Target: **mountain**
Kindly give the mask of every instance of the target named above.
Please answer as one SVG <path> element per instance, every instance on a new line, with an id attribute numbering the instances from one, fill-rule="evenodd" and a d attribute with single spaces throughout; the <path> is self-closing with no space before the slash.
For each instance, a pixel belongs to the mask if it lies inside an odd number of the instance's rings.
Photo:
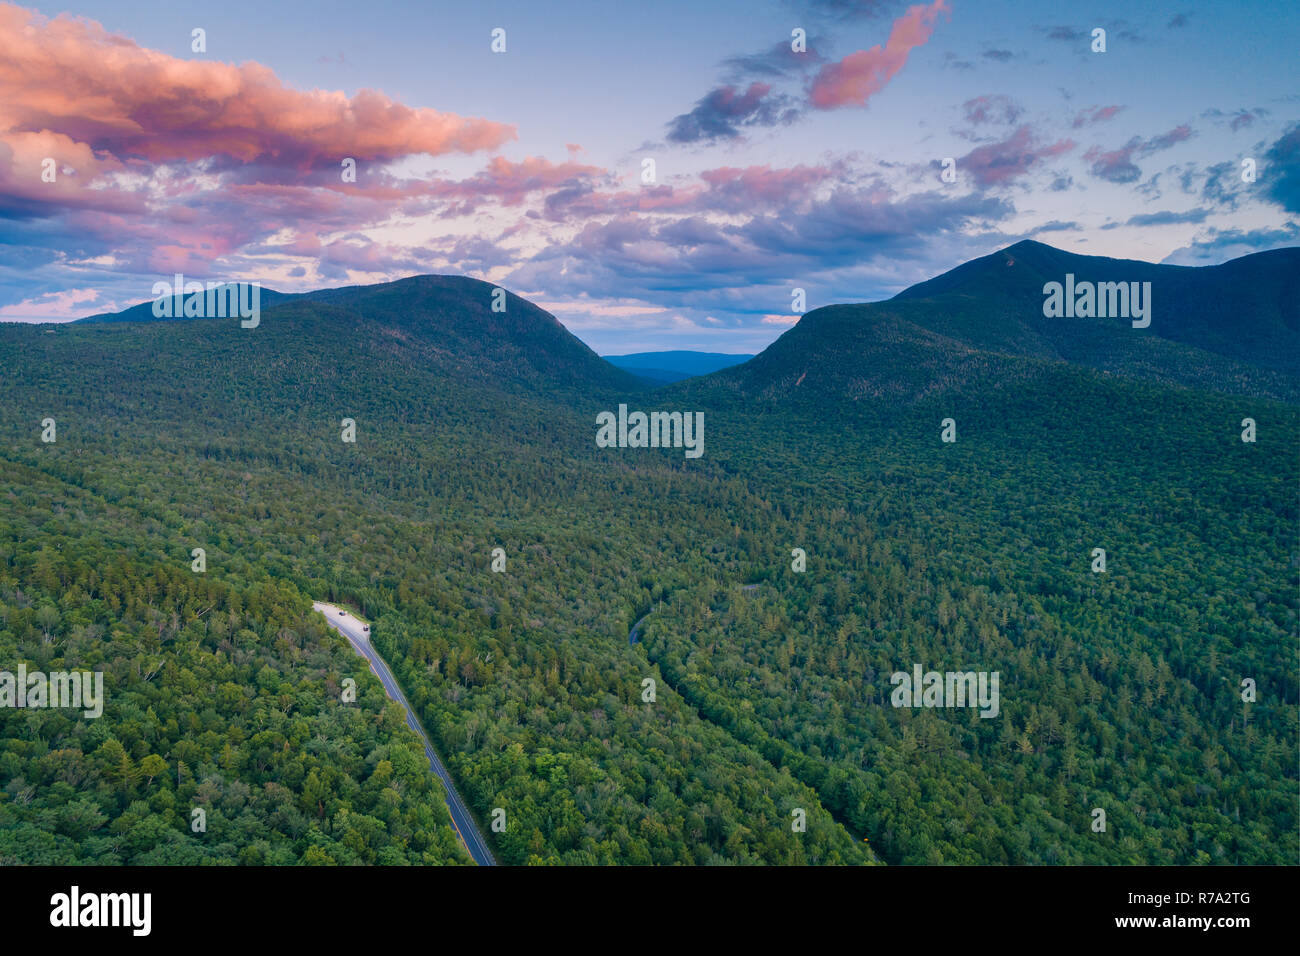
<path id="1" fill-rule="evenodd" d="M 483 822 L 506 807 L 509 829 L 485 834 L 505 864 L 873 863 L 877 857 L 808 788 L 662 685 L 653 707 L 641 700 L 648 667 L 627 636 L 649 601 L 709 570 L 693 540 L 725 540 L 739 514 L 760 512 L 759 502 L 710 461 L 698 463 L 669 448 L 648 456 L 595 446 L 595 415 L 645 391 L 633 377 L 598 358 L 545 312 L 509 294 L 494 313 L 493 287 L 475 280 L 429 276 L 296 298 L 265 309 L 253 329 L 231 318 L 0 327 L 0 664 L 105 671 L 105 713 L 92 723 L 0 707 L 0 810 L 0 863 L 453 862 L 460 857 L 420 745 L 365 664 L 311 609 L 317 599 L 354 609 L 363 620 L 474 813 Z M 208 807 L 212 841 L 189 831 L 191 808 Z M 807 833 L 790 828 L 793 807 L 807 813 Z M 44 419 L 57 421 L 57 441 L 40 440 Z M 348 680 L 356 680 L 356 701 L 339 700 Z M 195 548 L 205 549 L 206 570 L 193 568 Z"/>
<path id="2" fill-rule="evenodd" d="M 716 374 L 722 386 L 769 397 L 834 395 L 855 400 L 914 401 L 926 395 L 948 391 L 973 392 L 1042 377 L 1062 364 L 1140 380 L 1234 394 L 1265 396 L 1294 403 L 1300 400 L 1300 248 L 1254 254 L 1214 267 L 1180 267 L 1072 254 L 1027 240 L 965 264 L 879 303 L 827 306 L 810 312 L 752 362 Z M 1135 329 L 1130 318 L 1046 318 L 1044 285 L 1066 282 L 1069 274 L 1075 283 L 1150 283 L 1150 326 Z"/>
<path id="3" fill-rule="evenodd" d="M 425 275 L 380 284 L 323 289 L 301 294 L 284 294 L 263 288 L 260 324 L 278 338 L 277 326 L 291 326 L 295 335 L 331 337 L 338 330 L 351 337 L 404 346 L 420 354 L 424 360 L 454 376 L 495 377 L 498 382 L 574 388 L 600 387 L 638 390 L 645 387 L 631 375 L 608 364 L 565 328 L 555 317 L 522 298 L 479 280 L 461 276 Z M 144 303 L 117 313 L 89 317 L 76 324 L 175 321 L 155 318 L 152 303 Z M 235 319 L 186 319 L 191 321 L 239 327 Z"/>
<path id="4" fill-rule="evenodd" d="M 738 364 L 753 358 L 753 354 L 739 354 L 684 351 L 662 351 L 603 356 L 608 362 L 638 377 L 657 384 L 664 384 L 707 374 Z"/>
<path id="5" fill-rule="evenodd" d="M 114 313 L 100 313 L 82 318 L 74 321 L 81 323 L 166 321 L 186 321 L 191 319 L 183 314 L 175 314 L 167 316 L 158 316 L 154 314 L 154 301 L 151 300 Z M 260 304 L 263 309 L 296 297 L 292 294 L 286 294 L 264 287 L 258 292 Z M 218 285 L 214 291 L 225 294 L 229 288 L 228 284 L 223 283 Z"/>
<path id="6" fill-rule="evenodd" d="M 1040 270 L 1013 283 L 1026 257 L 1013 253 L 888 302 L 819 309 L 750 362 L 651 390 L 589 351 L 543 311 L 475 280 L 433 276 L 300 295 L 266 307 L 255 329 L 229 319 L 0 326 L 0 667 L 104 672 L 103 718 L 0 708 L 0 863 L 439 863 L 463 859 L 420 745 L 365 664 L 311 609 L 320 600 L 360 615 L 474 815 L 509 821 L 484 833 L 502 864 L 1279 864 L 1291 861 L 1296 785 L 1295 569 L 1300 408 L 1260 397 L 1292 379 L 1257 355 L 1215 352 L 1210 314 L 1190 342 L 1155 335 L 1164 302 L 1145 331 L 1120 321 L 1042 319 Z M 687 459 L 681 447 L 598 447 L 594 416 L 619 404 L 703 416 L 703 456 Z M 1001 676 L 996 710 L 895 703 L 893 676 L 918 669 Z M 1280 289 L 1272 256 L 1245 261 L 1262 288 Z M 191 832 L 189 813 L 208 807 L 208 837 Z M 1242 441 L 1244 416 L 1258 420 L 1257 441 Z M 1107 810 L 1109 832 L 1092 829 L 1094 807 Z M 1259 685 L 1257 700 L 1242 699 L 1243 675 Z"/>
<path id="7" fill-rule="evenodd" d="M 972 298 L 1001 303 L 1002 317 L 1018 332 L 1036 331 L 1046 342 L 1067 353 L 1078 331 L 1068 322 L 1042 323 L 1043 287 L 1047 282 L 1062 282 L 1071 273 L 1077 282 L 1150 282 L 1153 296 L 1150 332 L 1155 336 L 1194 347 L 1247 364 L 1279 370 L 1295 377 L 1300 369 L 1300 247 L 1256 253 L 1214 266 L 1186 267 L 1069 253 L 1042 243 L 1026 240 L 986 257 L 979 258 L 901 292 L 890 301 L 928 300 L 945 305 Z M 1131 327 L 1126 320 L 1096 320 L 1106 327 Z"/>

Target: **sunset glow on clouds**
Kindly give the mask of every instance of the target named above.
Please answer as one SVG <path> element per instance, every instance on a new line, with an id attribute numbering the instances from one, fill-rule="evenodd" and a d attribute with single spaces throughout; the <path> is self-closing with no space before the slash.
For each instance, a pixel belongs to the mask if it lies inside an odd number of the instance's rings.
<path id="1" fill-rule="evenodd" d="M 1036 237 L 1074 251 L 1201 264 L 1297 241 L 1298 101 L 1283 79 L 1243 86 L 1238 64 L 1250 51 L 1257 79 L 1284 50 L 1247 31 L 1238 39 L 1160 7 L 1139 24 L 1121 3 L 1096 20 L 1112 37 L 1104 56 L 1087 49 L 1092 22 L 1045 22 L 1034 3 L 793 0 L 740 7 L 685 5 L 631 42 L 573 9 L 556 9 L 544 23 L 520 5 L 509 53 L 492 58 L 484 32 L 447 16 L 436 56 L 408 38 L 396 10 L 376 0 L 375 19 L 337 25 L 337 47 L 293 59 L 294 83 L 285 78 L 273 30 L 256 31 L 261 57 L 245 56 L 229 30 L 217 30 L 209 53 L 165 53 L 78 13 L 0 3 L 0 319 L 62 320 L 146 300 L 159 277 L 253 280 L 282 291 L 388 280 L 425 272 L 464 273 L 487 279 L 544 303 L 600 352 L 684 347 L 753 352 L 781 333 L 792 286 L 807 288 L 810 305 L 875 299 L 1021 238 Z M 566 65 L 560 48 L 544 70 L 520 66 L 552 49 L 537 36 L 552 21 L 582 49 L 606 49 L 605 70 Z M 132 21 L 136 30 L 187 40 L 191 24 L 154 12 Z M 386 92 L 427 68 L 432 55 L 437 67 L 421 100 Z M 698 23 L 713 54 L 684 58 L 680 25 Z M 1247 186 L 1236 173 L 1243 155 L 1259 159 L 1261 181 Z M 382 59 L 344 51 L 371 38 L 383 44 Z M 944 156 L 956 160 L 957 183 L 938 176 Z M 259 7 L 230 10 L 240 24 L 257 19 Z M 807 50 L 791 50 L 793 27 L 805 31 Z M 355 183 L 339 174 L 348 158 L 356 162 Z M 646 159 L 655 161 L 654 182 L 642 181 Z"/>
<path id="2" fill-rule="evenodd" d="M 866 104 L 870 97 L 880 91 L 904 67 L 910 52 L 928 41 L 934 28 L 934 22 L 939 13 L 949 11 L 944 0 L 935 0 L 934 4 L 913 6 L 895 22 L 888 40 L 884 45 L 850 54 L 838 62 L 824 66 L 813 81 L 810 96 L 813 105 L 821 110 L 849 105 L 861 106 Z"/>

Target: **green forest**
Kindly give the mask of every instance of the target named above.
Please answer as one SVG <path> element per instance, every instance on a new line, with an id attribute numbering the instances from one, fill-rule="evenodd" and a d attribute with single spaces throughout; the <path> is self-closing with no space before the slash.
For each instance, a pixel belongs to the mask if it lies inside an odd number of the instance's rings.
<path id="1" fill-rule="evenodd" d="M 359 656 L 310 609 L 313 599 L 348 605 L 372 624 L 372 635 L 480 822 L 504 809 L 504 832 L 484 830 L 502 864 L 1296 863 L 1298 411 L 1293 404 L 1124 377 L 1059 362 L 938 357 L 960 377 L 912 396 L 748 388 L 733 370 L 651 391 L 530 324 L 479 339 L 387 301 L 271 308 L 255 331 L 219 321 L 0 328 L 0 668 L 103 670 L 108 700 L 100 720 L 67 711 L 0 709 L 0 863 L 468 864 L 417 739 Z M 629 400 L 637 407 L 704 411 L 707 452 L 695 461 L 675 450 L 596 448 L 595 415 Z M 1001 713 L 890 707 L 890 673 L 913 668 L 1000 672 Z M 1245 416 L 1258 422 L 1258 442 L 1240 441 Z M 340 441 L 341 419 L 356 420 L 356 443 Z M 207 571 L 191 571 L 191 549 L 206 549 Z M 940 421 L 952 417 L 958 441 L 940 441 Z M 1091 571 L 1093 548 L 1106 549 L 1106 573 Z M 206 832 L 191 830 L 193 808 L 206 810 Z M 57 422 L 57 441 L 41 442 L 44 419 Z M 341 700 L 344 679 L 358 682 L 356 702 Z M 1242 702 L 1245 678 L 1257 683 L 1257 702 Z M 794 548 L 807 552 L 806 571 L 791 570 Z"/>

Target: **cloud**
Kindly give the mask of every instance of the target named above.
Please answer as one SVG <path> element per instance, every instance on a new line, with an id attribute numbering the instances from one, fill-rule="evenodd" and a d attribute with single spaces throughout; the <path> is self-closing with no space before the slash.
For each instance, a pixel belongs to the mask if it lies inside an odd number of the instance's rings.
<path id="1" fill-rule="evenodd" d="M 740 138 L 743 127 L 757 127 L 789 124 L 798 118 L 800 111 L 796 99 L 785 93 L 774 93 L 768 81 L 778 81 L 803 74 L 826 61 L 816 50 L 822 41 L 820 37 L 809 36 L 804 52 L 794 52 L 791 40 L 782 40 L 759 53 L 733 56 L 721 61 L 727 83 L 712 90 L 699 100 L 691 111 L 677 116 L 667 124 L 669 141 L 679 143 L 709 143 Z"/>
<path id="2" fill-rule="evenodd" d="M 770 85 L 755 80 L 743 93 L 730 85 L 719 86 L 704 96 L 689 113 L 679 115 L 668 124 L 667 140 L 677 143 L 712 142 L 721 139 L 733 139 L 740 136 L 742 128 L 753 126 L 770 126 L 793 121 L 799 113 L 791 98 L 783 94 L 773 93 Z"/>
<path id="3" fill-rule="evenodd" d="M 782 40 L 760 53 L 730 57 L 723 61 L 722 65 L 734 82 L 761 77 L 770 79 L 783 78 L 798 75 L 824 62 L 824 58 L 816 51 L 824 41 L 819 37 L 808 37 L 805 52 L 794 52 L 791 40 Z"/>
<path id="4" fill-rule="evenodd" d="M 181 60 L 143 47 L 90 21 L 64 16 L 49 19 L 11 4 L 0 3 L 0 220 L 48 220 L 39 230 L 28 230 L 25 242 L 97 269 L 141 275 L 182 271 L 199 278 L 213 275 L 214 264 L 254 248 L 280 255 L 289 247 L 264 245 L 281 230 L 306 238 L 386 222 L 396 213 L 426 214 L 441 202 L 476 191 L 508 205 L 527 193 L 582 172 L 566 163 L 550 171 L 531 158 L 519 164 L 494 163 L 468 185 L 395 180 L 385 169 L 389 162 L 412 154 L 470 153 L 497 147 L 516 136 L 513 126 L 400 104 L 371 89 L 350 97 L 338 92 L 292 90 L 263 65 Z M 340 162 L 346 157 L 357 161 L 358 183 L 343 183 Z M 46 183 L 41 175 L 45 159 L 54 159 L 56 180 Z M 339 249 L 354 260 L 358 250 Z"/>
<path id="5" fill-rule="evenodd" d="M 742 222 L 715 222 L 701 214 L 667 218 L 627 215 L 585 225 L 571 240 L 554 244 L 518 267 L 509 278 L 516 287 L 545 287 L 554 294 L 657 301 L 670 306 L 733 310 L 758 296 L 753 287 L 776 287 L 787 304 L 791 279 L 882 261 L 892 266 L 900 259 L 916 260 L 933 242 L 960 237 L 967 230 L 1012 217 L 1015 209 L 1004 200 L 970 194 L 953 197 L 938 189 L 899 199 L 878 183 L 865 186 L 836 185 L 824 196 L 802 199 L 793 207 L 778 206 Z"/>
<path id="6" fill-rule="evenodd" d="M 95 302 L 99 299 L 99 290 L 86 288 L 48 293 L 7 306 L 0 307 L 0 319 L 26 321 L 70 320 L 87 314 L 86 303 Z"/>
<path id="7" fill-rule="evenodd" d="M 533 302 L 538 307 L 554 313 L 563 312 L 576 312 L 593 316 L 622 318 L 632 316 L 659 314 L 669 311 L 666 307 L 646 303 L 624 304 L 612 304 L 604 302 L 594 302 L 581 300 L 565 301 L 546 301 L 538 299 Z"/>
<path id="8" fill-rule="evenodd" d="M 985 51 L 981 54 L 984 58 L 994 60 L 998 62 L 1007 62 L 1013 59 L 1016 55 L 1012 51 L 1004 49 L 990 49 Z"/>
<path id="9" fill-rule="evenodd" d="M 1289 213 L 1300 213 L 1300 123 L 1295 123 L 1265 152 L 1264 177 L 1266 195 Z"/>
<path id="10" fill-rule="evenodd" d="M 875 19 L 892 15 L 900 4 L 899 0 L 789 0 L 790 6 L 817 19 L 844 22 Z"/>
<path id="11" fill-rule="evenodd" d="M 1072 43 L 1078 43 L 1090 39 L 1090 32 L 1071 26 L 1059 26 L 1039 28 L 1045 34 L 1048 39 Z"/>
<path id="12" fill-rule="evenodd" d="M 1235 114 L 1230 121 L 1230 129 L 1235 132 L 1240 129 L 1253 125 L 1256 118 L 1257 111 L 1250 111 L 1242 110 Z"/>
<path id="13" fill-rule="evenodd" d="M 1028 125 L 1021 125 L 1008 138 L 998 142 L 979 146 L 957 161 L 958 174 L 969 176 L 981 187 L 1002 185 L 1024 174 L 1044 160 L 1059 156 L 1075 147 L 1075 141 L 1064 139 L 1048 145 L 1040 145 Z"/>
<path id="14" fill-rule="evenodd" d="M 1204 111 L 1200 114 L 1202 118 L 1210 119 L 1218 125 L 1222 125 L 1225 120 L 1231 131 L 1235 132 L 1241 129 L 1253 126 L 1256 120 L 1265 118 L 1271 114 L 1266 108 L 1239 109 L 1229 113 L 1216 108 L 1212 108 Z"/>
<path id="15" fill-rule="evenodd" d="M 1252 230 L 1209 228 L 1206 234 L 1199 236 L 1189 244 L 1173 252 L 1162 261 L 1167 264 L 1188 265 L 1216 264 L 1253 253 L 1288 246 L 1294 246 L 1300 243 L 1300 227 L 1292 221 L 1275 228 L 1263 228 Z"/>
<path id="16" fill-rule="evenodd" d="M 303 168 L 326 162 L 336 167 L 342 156 L 383 161 L 416 153 L 440 154 L 493 149 L 516 137 L 513 126 L 400 104 L 373 90 L 363 90 L 350 98 L 340 92 L 292 90 L 284 86 L 270 69 L 252 62 L 236 66 L 217 62 L 183 60 L 141 47 L 128 39 L 108 33 L 97 23 L 64 16 L 48 19 L 6 3 L 0 9 L 0 135 L 48 131 L 94 147 L 95 155 L 156 163 L 224 156 L 243 163 L 258 161 Z"/>
<path id="17" fill-rule="evenodd" d="M 1138 154 L 1143 156 L 1161 150 L 1167 149 L 1178 143 L 1183 142 L 1191 138 L 1193 134 L 1189 125 L 1183 124 L 1165 133 L 1150 139 L 1141 144 Z"/>
<path id="18" fill-rule="evenodd" d="M 1109 120 L 1126 108 L 1118 105 L 1111 105 L 1102 107 L 1091 107 L 1080 111 L 1074 118 L 1072 122 L 1072 128 L 1080 128 Z"/>
<path id="19" fill-rule="evenodd" d="M 966 120 L 973 125 L 996 124 L 1011 124 L 1023 113 L 1023 109 L 1006 95 L 984 95 L 968 100 L 962 104 Z"/>
<path id="20" fill-rule="evenodd" d="M 1037 30 L 1045 35 L 1047 39 L 1076 44 L 1086 44 L 1090 46 L 1092 39 L 1092 28 L 1084 29 L 1071 25 L 1059 25 L 1050 27 L 1036 27 Z M 1145 38 L 1135 30 L 1127 21 L 1121 19 L 1102 23 L 1108 37 L 1112 35 L 1133 42 L 1145 42 Z"/>
<path id="21" fill-rule="evenodd" d="M 848 106 L 865 106 L 871 97 L 885 87 L 904 66 L 912 50 L 929 42 L 938 13 L 950 11 L 944 0 L 935 0 L 934 4 L 911 6 L 903 16 L 895 20 L 886 44 L 850 54 L 839 61 L 822 67 L 811 84 L 809 95 L 811 105 L 818 109 L 831 109 Z"/>
<path id="22" fill-rule="evenodd" d="M 465 180 L 440 180 L 430 186 L 427 194 L 437 197 L 463 200 L 464 204 L 451 211 L 457 214 L 467 214 L 489 199 L 493 199 L 506 206 L 517 206 L 532 194 L 564 187 L 572 187 L 583 181 L 606 176 L 605 170 L 600 167 L 572 162 L 554 163 L 542 157 L 528 157 L 517 163 L 501 157 L 493 157 L 483 171 Z"/>
<path id="23" fill-rule="evenodd" d="M 1095 177 L 1117 184 L 1134 182 L 1141 177 L 1141 169 L 1132 161 L 1133 149 L 1131 145 L 1112 151 L 1103 151 L 1095 147 L 1088 150 L 1084 155 L 1084 159 L 1091 163 L 1090 170 Z"/>
<path id="24" fill-rule="evenodd" d="M 1037 227 L 1031 231 L 1030 235 L 1035 235 L 1047 232 L 1077 230 L 1081 228 L 1080 224 L 1075 221 L 1068 221 L 1052 220 Z"/>
<path id="25" fill-rule="evenodd" d="M 1203 223 L 1208 215 L 1210 210 L 1202 209 L 1195 209 L 1183 212 L 1173 212 L 1165 211 L 1148 214 L 1140 214 L 1132 216 L 1123 224 L 1126 226 L 1147 226 L 1194 223 Z"/>
<path id="26" fill-rule="evenodd" d="M 809 197 L 814 188 L 830 180 L 843 170 L 829 166 L 799 166 L 774 169 L 766 165 L 741 168 L 724 167 L 703 171 L 699 176 L 709 187 L 708 191 L 700 196 L 698 206 L 702 208 L 736 213 L 760 211 L 775 208 L 792 207 Z"/>
<path id="27" fill-rule="evenodd" d="M 845 170 L 841 165 L 799 166 L 775 169 L 765 164 L 746 167 L 720 167 L 702 171 L 699 175 L 700 183 L 679 187 L 669 185 L 641 186 L 619 191 L 599 191 L 588 181 L 554 191 L 545 200 L 546 218 L 556 221 L 568 221 L 631 213 L 696 213 L 709 211 L 746 215 L 777 209 L 792 210 L 811 196 L 816 187 L 842 174 Z"/>
<path id="28" fill-rule="evenodd" d="M 1090 148 L 1084 155 L 1084 159 L 1091 164 L 1090 171 L 1095 177 L 1117 184 L 1134 182 L 1141 177 L 1141 169 L 1132 161 L 1171 147 L 1192 137 L 1193 133 L 1188 125 L 1184 124 L 1163 134 L 1144 140 L 1139 137 L 1133 137 L 1121 148 L 1107 152 L 1097 147 Z"/>
<path id="29" fill-rule="evenodd" d="M 1232 210 L 1237 208 L 1247 187 L 1240 180 L 1240 168 L 1234 161 L 1223 161 L 1209 166 L 1202 172 L 1197 164 L 1191 163 L 1179 174 L 1179 185 L 1182 192 L 1193 195 L 1199 194 L 1203 202 L 1221 209 Z"/>
<path id="30" fill-rule="evenodd" d="M 667 141 L 680 144 L 711 143 L 740 138 L 746 128 L 785 125 L 798 120 L 804 106 L 792 95 L 777 91 L 765 80 L 780 80 L 821 67 L 808 85 L 806 105 L 817 110 L 864 104 L 902 69 L 911 50 L 928 41 L 938 12 L 949 12 L 945 0 L 935 0 L 931 6 L 915 5 L 894 22 L 887 44 L 855 53 L 830 64 L 816 51 L 816 39 L 805 53 L 796 53 L 785 39 L 757 54 L 735 56 L 722 61 L 731 81 L 706 93 L 689 112 L 678 115 L 667 124 Z M 814 4 L 820 13 L 838 19 L 877 16 L 888 4 L 844 1 Z"/>

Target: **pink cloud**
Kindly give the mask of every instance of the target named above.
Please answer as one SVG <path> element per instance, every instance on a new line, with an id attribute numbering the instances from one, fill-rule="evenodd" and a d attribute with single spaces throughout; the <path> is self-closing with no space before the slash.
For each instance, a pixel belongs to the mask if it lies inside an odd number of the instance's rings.
<path id="1" fill-rule="evenodd" d="M 971 177 L 981 186 L 999 185 L 1026 173 L 1035 165 L 1044 159 L 1052 158 L 1075 148 L 1076 142 L 1066 139 L 1043 147 L 1037 143 L 1028 125 L 1021 125 L 1008 139 L 978 147 L 957 161 L 958 170 Z"/>
<path id="2" fill-rule="evenodd" d="M 798 166 L 775 169 L 765 164 L 746 167 L 721 167 L 703 171 L 698 175 L 701 182 L 682 186 L 671 185 L 639 186 L 620 190 L 598 191 L 587 182 L 576 182 L 547 196 L 546 206 L 549 219 L 566 221 L 635 213 L 696 213 L 710 210 L 737 213 L 751 213 L 760 208 L 784 208 L 808 198 L 817 186 L 840 175 L 844 171 L 836 166 Z"/>
<path id="3" fill-rule="evenodd" d="M 829 167 L 801 165 L 787 168 L 772 169 L 769 165 L 757 165 L 743 168 L 723 167 L 701 172 L 700 176 L 714 191 L 735 190 L 742 192 L 751 201 L 786 201 L 794 194 L 804 194 L 810 188 L 833 177 L 837 171 Z"/>
<path id="4" fill-rule="evenodd" d="M 0 318 L 32 321 L 76 318 L 86 314 L 85 304 L 98 301 L 99 293 L 96 289 L 73 289 L 59 292 L 50 293 L 7 306 L 0 307 Z"/>
<path id="5" fill-rule="evenodd" d="M 822 109 L 865 105 L 871 96 L 880 91 L 904 66 L 911 51 L 927 42 L 931 36 L 936 18 L 940 12 L 951 12 L 944 0 L 935 0 L 934 4 L 911 6 L 906 13 L 895 21 L 886 44 L 850 54 L 838 62 L 825 65 L 814 78 L 810 91 L 810 101 L 815 108 Z"/>
<path id="6" fill-rule="evenodd" d="M 1133 137 L 1124 146 L 1108 152 L 1094 145 L 1084 155 L 1084 159 L 1092 164 L 1090 170 L 1094 176 L 1115 183 L 1137 182 L 1141 175 L 1140 169 L 1133 161 L 1135 157 L 1140 158 L 1172 147 L 1191 138 L 1194 134 L 1189 125 L 1183 124 L 1160 135 L 1143 141 L 1140 137 Z"/>
<path id="7" fill-rule="evenodd" d="M 400 104 L 373 90 L 362 90 L 350 99 L 341 92 L 289 90 L 267 67 L 251 62 L 239 66 L 211 61 L 183 60 L 141 47 L 129 39 L 108 33 L 100 24 L 63 15 L 49 19 L 9 3 L 0 5 L 0 135 L 50 131 L 80 143 L 95 143 L 96 152 L 122 160 L 138 157 L 155 163 L 225 155 L 241 162 L 260 160 L 304 168 L 318 162 L 338 163 L 343 156 L 374 160 L 420 153 L 436 155 L 496 148 L 517 135 L 513 126 Z"/>
<path id="8" fill-rule="evenodd" d="M 468 198 L 497 197 L 504 205 L 518 205 L 531 193 L 552 189 L 579 179 L 604 175 L 605 171 L 600 167 L 573 162 L 553 163 L 541 157 L 526 157 L 522 162 L 513 162 L 501 157 L 494 157 L 484 171 L 466 180 L 446 183 L 435 187 L 433 191 L 436 195 Z"/>
<path id="9" fill-rule="evenodd" d="M 402 155 L 486 151 L 516 137 L 513 126 L 400 104 L 373 90 L 349 97 L 337 92 L 291 90 L 266 66 L 179 59 L 146 49 L 89 21 L 63 16 L 51 19 L 0 1 L 0 218 L 60 218 L 61 242 L 87 257 L 104 255 L 106 268 L 137 274 L 182 272 L 200 279 L 248 264 L 250 255 L 282 263 L 289 256 L 311 256 L 328 268 L 377 270 L 386 261 L 408 268 L 414 260 L 387 246 L 359 240 L 362 229 L 400 217 L 464 216 L 488 202 L 514 207 L 537 195 L 609 177 L 603 169 L 574 161 L 582 147 L 569 143 L 569 161 L 491 159 L 482 171 L 466 179 L 398 179 L 384 165 Z M 357 160 L 357 182 L 345 183 L 339 173 L 343 156 Z M 42 181 L 44 159 L 55 160 L 55 182 Z"/>

